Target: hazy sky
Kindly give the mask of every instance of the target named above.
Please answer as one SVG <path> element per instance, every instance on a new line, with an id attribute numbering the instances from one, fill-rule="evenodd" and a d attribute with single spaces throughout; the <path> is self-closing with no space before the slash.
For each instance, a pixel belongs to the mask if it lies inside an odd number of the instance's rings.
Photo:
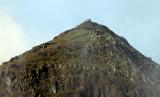
<path id="1" fill-rule="evenodd" d="M 141 52 L 148 57 L 152 57 L 153 60 L 160 63 L 160 0 L 0 0 L 0 63 L 7 60 L 12 57 L 20 54 L 27 50 L 31 49 L 34 46 L 40 43 L 51 40 L 54 36 L 83 22 L 85 19 L 90 18 L 94 21 L 107 26 L 119 35 L 124 36 L 128 40 L 130 44 Z"/>

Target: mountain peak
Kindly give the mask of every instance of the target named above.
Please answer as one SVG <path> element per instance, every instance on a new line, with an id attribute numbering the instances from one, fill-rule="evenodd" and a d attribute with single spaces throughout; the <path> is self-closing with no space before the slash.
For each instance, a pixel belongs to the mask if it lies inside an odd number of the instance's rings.
<path id="1" fill-rule="evenodd" d="M 92 22 L 92 20 L 90 19 L 86 19 L 86 22 Z"/>
<path id="2" fill-rule="evenodd" d="M 86 20 L 76 27 L 77 28 L 84 28 L 92 30 L 94 33 L 97 29 L 98 32 L 98 30 L 102 32 L 107 32 L 105 31 L 110 32 L 115 33 L 112 31 L 106 26 L 99 24 L 96 22 L 94 22 L 90 19 L 86 19 Z"/>
<path id="3" fill-rule="evenodd" d="M 93 26 L 98 25 L 95 21 L 94 23 L 91 19 L 87 19 L 78 26 Z"/>
<path id="4" fill-rule="evenodd" d="M 83 22 L 85 23 L 89 23 L 87 24 L 93 23 L 91 19 L 87 19 Z"/>
<path id="5" fill-rule="evenodd" d="M 159 91 L 160 87 L 160 79 L 158 75 L 159 71 L 156 67 L 160 67 L 151 60 L 150 60 L 132 47 L 125 39 L 117 35 L 107 27 L 91 21 L 91 19 L 87 19 L 86 21 L 74 28 L 70 30 L 66 31 L 58 36 L 52 41 L 50 41 L 35 47 L 29 51 L 23 54 L 12 59 L 8 62 L 3 64 L 0 68 L 0 97 L 159 97 L 160 93 Z"/>

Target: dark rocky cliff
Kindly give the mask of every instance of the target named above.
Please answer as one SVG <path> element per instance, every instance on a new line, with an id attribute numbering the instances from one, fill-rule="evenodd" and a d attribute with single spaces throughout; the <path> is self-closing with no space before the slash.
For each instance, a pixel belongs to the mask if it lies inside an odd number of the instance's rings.
<path id="1" fill-rule="evenodd" d="M 63 33 L 56 37 L 50 41 L 35 47 L 21 55 L 12 58 L 9 62 L 5 62 L 0 68 L 0 97 L 160 97 L 160 88 L 159 65 L 143 55 L 135 49 L 128 43 L 126 39 L 115 34 L 108 28 L 106 26 L 100 25 L 89 20 L 88 20 L 74 28 Z"/>

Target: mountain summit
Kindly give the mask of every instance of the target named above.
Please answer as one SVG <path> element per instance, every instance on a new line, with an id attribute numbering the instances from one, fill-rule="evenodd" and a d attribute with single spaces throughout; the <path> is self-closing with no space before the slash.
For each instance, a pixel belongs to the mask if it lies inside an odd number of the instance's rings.
<path id="1" fill-rule="evenodd" d="M 61 34 L 50 41 L 35 47 L 19 56 L 12 58 L 9 62 L 5 62 L 0 68 L 0 97 L 159 97 L 160 93 L 160 88 L 159 65 L 151 60 L 150 58 L 146 57 L 130 45 L 125 38 L 121 37 L 117 35 L 107 27 L 103 25 L 93 22 L 89 19 L 76 27 L 72 29 L 66 31 Z"/>

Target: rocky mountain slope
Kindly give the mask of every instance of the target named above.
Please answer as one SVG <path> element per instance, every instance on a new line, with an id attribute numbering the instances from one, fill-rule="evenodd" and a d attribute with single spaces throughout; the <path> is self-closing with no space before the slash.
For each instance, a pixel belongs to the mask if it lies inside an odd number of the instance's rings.
<path id="1" fill-rule="evenodd" d="M 91 21 L 92 20 L 88 20 L 74 28 L 64 32 L 50 41 L 35 47 L 21 55 L 17 56 L 13 58 L 8 62 L 3 63 L 0 67 L 0 97 L 160 97 L 160 78 L 159 76 L 160 72 L 159 65 L 143 55 L 135 49 L 128 43 L 126 39 L 117 35 L 105 26 L 96 23 Z"/>

